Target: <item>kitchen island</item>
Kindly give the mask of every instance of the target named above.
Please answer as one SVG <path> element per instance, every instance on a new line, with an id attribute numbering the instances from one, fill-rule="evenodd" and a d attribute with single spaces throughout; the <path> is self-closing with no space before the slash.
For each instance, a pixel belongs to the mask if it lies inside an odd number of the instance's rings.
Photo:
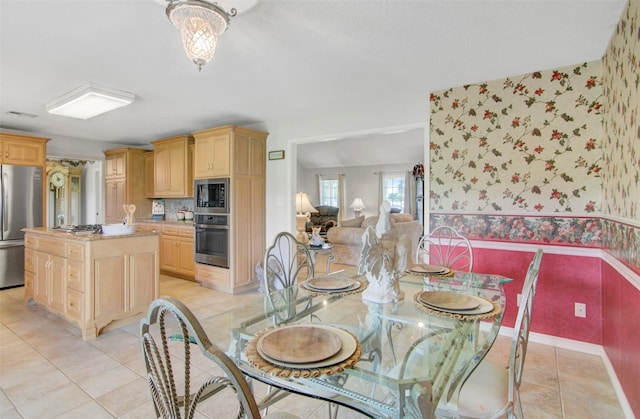
<path id="1" fill-rule="evenodd" d="M 144 231 L 126 235 L 107 236 L 100 234 L 86 234 L 78 235 L 48 228 L 25 228 L 25 300 L 27 304 L 39 304 L 78 326 L 84 340 L 93 339 L 108 325 L 141 313 L 145 313 L 151 301 L 158 297 L 159 289 L 159 232 Z"/>

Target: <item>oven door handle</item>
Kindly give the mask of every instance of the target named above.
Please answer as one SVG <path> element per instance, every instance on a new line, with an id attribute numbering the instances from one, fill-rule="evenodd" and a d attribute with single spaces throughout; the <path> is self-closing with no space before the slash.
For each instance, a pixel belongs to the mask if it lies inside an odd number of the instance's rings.
<path id="1" fill-rule="evenodd" d="M 200 224 L 196 224 L 196 229 L 221 229 L 228 230 L 230 226 L 226 225 L 216 225 Z"/>

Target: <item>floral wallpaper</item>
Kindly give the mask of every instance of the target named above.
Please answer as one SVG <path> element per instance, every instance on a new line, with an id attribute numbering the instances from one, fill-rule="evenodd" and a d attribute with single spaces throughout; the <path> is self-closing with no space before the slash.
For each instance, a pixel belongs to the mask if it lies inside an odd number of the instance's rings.
<path id="1" fill-rule="evenodd" d="M 432 211 L 515 212 L 563 212 L 592 213 L 600 210 L 602 155 L 601 149 L 602 101 L 601 62 L 588 63 L 431 93 L 430 173 L 431 177 L 430 205 Z"/>
<path id="2" fill-rule="evenodd" d="M 431 94 L 430 150 L 430 227 L 443 224 L 454 226 L 471 239 L 554 244 L 604 248 L 640 275 L 640 58 L 640 1 L 629 1 L 602 60 L 435 92 Z"/>
<path id="3" fill-rule="evenodd" d="M 640 220 L 640 66 L 640 1 L 629 1 L 603 59 L 604 114 L 603 112 L 603 190 L 602 213 L 633 220 Z"/>

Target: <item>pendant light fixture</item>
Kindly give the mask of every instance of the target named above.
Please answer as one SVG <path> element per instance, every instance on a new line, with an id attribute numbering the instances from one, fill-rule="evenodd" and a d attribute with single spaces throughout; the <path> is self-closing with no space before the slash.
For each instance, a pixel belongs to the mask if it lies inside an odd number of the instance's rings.
<path id="1" fill-rule="evenodd" d="M 203 0 L 169 0 L 166 12 L 168 18 L 180 32 L 185 51 L 189 58 L 195 63 L 199 70 L 213 58 L 218 38 L 229 26 L 230 18 L 236 15 L 237 11 L 234 7 L 228 13 L 214 2 Z"/>

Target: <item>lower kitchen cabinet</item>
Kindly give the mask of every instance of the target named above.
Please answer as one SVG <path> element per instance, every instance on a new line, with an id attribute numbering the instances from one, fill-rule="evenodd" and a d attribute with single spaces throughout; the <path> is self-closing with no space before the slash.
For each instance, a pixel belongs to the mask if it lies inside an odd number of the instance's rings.
<path id="1" fill-rule="evenodd" d="M 159 237 L 157 233 L 145 232 L 122 236 L 105 236 L 99 235 L 75 236 L 44 228 L 26 229 L 25 242 L 25 300 L 40 304 L 52 312 L 62 316 L 79 327 L 85 340 L 94 338 L 109 324 L 131 316 L 146 312 L 149 305 L 159 295 Z"/>
<path id="2" fill-rule="evenodd" d="M 162 233 L 160 237 L 160 260 L 159 265 L 161 273 L 185 279 L 191 280 L 195 280 L 194 241 L 194 227 L 192 223 L 182 223 L 173 221 L 154 221 L 152 222 L 138 222 L 137 231 L 146 231 Z"/>

